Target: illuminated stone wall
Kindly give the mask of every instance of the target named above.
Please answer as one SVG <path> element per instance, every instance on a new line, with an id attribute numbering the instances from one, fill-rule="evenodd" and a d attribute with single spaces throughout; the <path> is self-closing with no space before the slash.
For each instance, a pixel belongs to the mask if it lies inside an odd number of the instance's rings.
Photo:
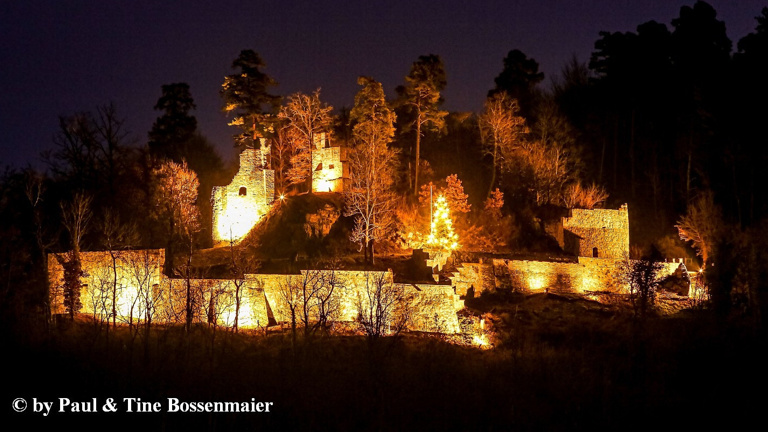
<path id="1" fill-rule="evenodd" d="M 461 329 L 456 311 L 462 308 L 463 304 L 455 293 L 452 286 L 448 285 L 408 284 L 395 284 L 413 299 L 411 305 L 413 313 L 409 327 L 413 330 L 450 334 L 460 333 Z"/>
<path id="2" fill-rule="evenodd" d="M 82 312 L 99 319 L 105 319 L 110 316 L 114 305 L 120 322 L 124 322 L 146 316 L 147 309 L 157 303 L 163 302 L 162 298 L 163 292 L 159 289 L 163 284 L 165 278 L 162 271 L 166 252 L 162 249 L 154 250 L 80 252 L 83 273 L 81 294 Z M 65 312 L 63 304 L 63 268 L 56 254 L 49 254 L 48 261 L 50 296 L 52 313 L 57 314 Z M 65 255 L 59 254 L 60 259 Z"/>
<path id="3" fill-rule="evenodd" d="M 240 241 L 266 213 L 275 196 L 274 187 L 274 171 L 266 168 L 266 162 L 264 154 L 258 149 L 246 149 L 241 152 L 239 170 L 228 186 L 214 186 L 211 197 L 213 218 L 213 244 L 232 241 Z"/>
<path id="4" fill-rule="evenodd" d="M 463 307 L 451 285 L 426 285 L 394 284 L 392 272 L 358 271 L 303 270 L 297 275 L 268 275 L 258 274 L 246 276 L 255 284 L 263 287 L 266 298 L 275 319 L 279 323 L 290 324 L 291 314 L 287 300 L 291 288 L 296 292 L 302 292 L 305 286 L 311 291 L 318 282 L 327 284 L 329 278 L 335 277 L 334 297 L 329 306 L 334 309 L 334 321 L 347 322 L 356 322 L 360 309 L 365 308 L 375 289 L 378 281 L 382 281 L 386 286 L 385 290 L 408 299 L 410 303 L 407 308 L 412 315 L 409 330 L 449 333 L 460 332 L 457 314 L 457 307 Z M 315 305 L 311 313 L 317 313 Z"/>
<path id="5" fill-rule="evenodd" d="M 593 291 L 625 292 L 625 288 L 618 275 L 618 261 L 596 258 L 579 258 L 579 263 L 567 262 L 512 260 L 508 261 L 494 260 L 494 267 L 499 268 L 502 274 L 506 270 L 511 288 L 526 292 L 572 292 L 581 293 Z"/>
<path id="6" fill-rule="evenodd" d="M 514 260 L 493 259 L 492 263 L 480 264 L 462 264 L 452 279 L 457 294 L 465 295 L 471 288 L 476 296 L 485 291 L 493 291 L 499 289 L 508 289 L 527 293 L 542 292 L 569 293 L 583 293 L 601 291 L 620 293 L 628 293 L 628 288 L 620 273 L 621 260 L 584 257 L 579 257 L 577 262 Z M 661 263 L 662 267 L 658 276 L 662 278 L 672 275 L 682 263 L 677 262 Z"/>
<path id="7" fill-rule="evenodd" d="M 583 209 L 573 209 L 571 216 L 563 219 L 564 238 L 562 246 L 565 251 L 581 257 L 594 257 L 616 259 L 626 258 L 629 254 L 629 223 L 627 205 L 623 204 L 618 210 L 602 209 L 587 210 Z"/>
<path id="8" fill-rule="evenodd" d="M 219 279 L 170 279 L 162 274 L 164 250 L 141 250 L 137 251 L 116 251 L 114 263 L 109 252 L 82 252 L 81 258 L 85 272 L 81 294 L 82 308 L 80 312 L 100 320 L 110 320 L 113 302 L 116 306 L 117 323 L 139 323 L 150 319 L 156 323 L 180 324 L 185 322 L 188 284 L 193 306 L 193 321 L 233 327 L 239 298 L 238 328 L 261 328 L 270 325 L 270 316 L 279 324 L 289 324 L 291 316 L 285 297 L 289 287 L 293 288 L 295 304 L 302 306 L 300 296 L 305 286 L 309 291 L 327 289 L 331 283 L 335 288 L 326 306 L 334 309 L 331 321 L 353 323 L 357 320 L 360 308 L 366 306 L 377 281 L 381 281 L 385 291 L 403 298 L 411 320 L 408 326 L 410 330 L 449 333 L 461 332 L 456 311 L 462 304 L 450 285 L 418 285 L 394 284 L 392 272 L 311 270 L 302 270 L 300 274 L 287 275 L 267 274 L 247 274 L 243 280 Z M 63 305 L 63 267 L 52 254 L 49 258 L 49 281 L 53 314 L 65 313 Z M 311 320 L 317 317 L 317 303 L 313 299 L 309 302 Z M 117 286 L 113 283 L 117 272 Z"/>
<path id="9" fill-rule="evenodd" d="M 313 192 L 343 192 L 345 186 L 345 182 L 349 179 L 349 175 L 347 159 L 347 148 L 343 147 L 330 147 L 325 132 L 316 137 L 312 153 L 313 171 L 312 188 Z"/>
<path id="10" fill-rule="evenodd" d="M 480 263 L 462 263 L 452 277 L 452 281 L 457 295 L 474 297 L 486 290 L 494 290 L 496 286 L 496 279 L 492 265 Z"/>

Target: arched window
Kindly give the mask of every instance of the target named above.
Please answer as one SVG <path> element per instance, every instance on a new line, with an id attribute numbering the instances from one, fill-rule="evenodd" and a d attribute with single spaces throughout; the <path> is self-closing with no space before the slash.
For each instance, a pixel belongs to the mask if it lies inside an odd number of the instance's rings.
<path id="1" fill-rule="evenodd" d="M 598 248 L 596 247 L 594 247 L 592 251 L 592 256 L 596 258 L 598 257 Z"/>
<path id="2" fill-rule="evenodd" d="M 239 192 L 239 196 L 245 196 L 247 195 L 247 191 L 246 187 L 240 187 Z"/>

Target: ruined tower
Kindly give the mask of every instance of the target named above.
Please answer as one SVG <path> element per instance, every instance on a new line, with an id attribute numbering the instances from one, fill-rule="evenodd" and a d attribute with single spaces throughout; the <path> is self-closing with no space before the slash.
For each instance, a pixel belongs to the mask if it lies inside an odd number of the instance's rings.
<path id="1" fill-rule="evenodd" d="M 312 152 L 312 164 L 313 168 L 312 181 L 312 192 L 343 192 L 345 185 L 349 178 L 347 159 L 347 148 L 343 147 L 331 147 L 325 132 L 315 136 Z"/>
<path id="2" fill-rule="evenodd" d="M 239 170 L 228 186 L 214 186 L 211 197 L 213 219 L 212 230 L 214 244 L 233 241 L 238 242 L 244 238 L 248 233 L 267 212 L 275 196 L 274 187 L 274 171 L 269 168 L 269 148 L 263 138 L 260 149 L 245 149 L 240 154 Z"/>

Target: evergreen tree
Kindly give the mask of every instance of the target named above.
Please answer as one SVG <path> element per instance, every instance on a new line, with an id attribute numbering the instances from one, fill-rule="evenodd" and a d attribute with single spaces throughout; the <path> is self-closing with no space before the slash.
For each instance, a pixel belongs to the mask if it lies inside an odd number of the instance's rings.
<path id="1" fill-rule="evenodd" d="M 241 51 L 239 55 L 232 63 L 232 69 L 239 69 L 239 73 L 226 76 L 220 92 L 224 100 L 224 112 L 228 114 L 234 114 L 234 119 L 228 124 L 240 128 L 242 132 L 234 136 L 236 145 L 241 148 L 257 148 L 258 138 L 268 136 L 271 124 L 270 116 L 278 109 L 280 97 L 269 93 L 269 89 L 277 85 L 275 80 L 261 71 L 266 65 L 257 53 L 250 49 Z"/>
<path id="2" fill-rule="evenodd" d="M 431 219 L 431 225 L 430 234 L 427 240 L 427 246 L 434 249 L 453 250 L 459 246 L 458 242 L 458 238 L 453 229 L 453 224 L 447 199 L 442 194 L 433 200 Z"/>
<path id="3" fill-rule="evenodd" d="M 446 82 L 445 71 L 441 58 L 437 55 L 431 54 L 424 56 L 420 56 L 418 60 L 414 62 L 409 73 L 406 77 L 406 85 L 397 87 L 399 98 L 398 105 L 402 106 L 410 117 L 407 130 L 415 129 L 416 136 L 413 154 L 413 170 L 414 174 L 412 187 L 413 195 L 417 195 L 419 188 L 419 176 L 421 145 L 421 139 L 426 128 L 441 130 L 444 128 L 447 111 L 441 111 L 438 107 L 442 104 L 441 91 L 445 88 Z"/>
<path id="4" fill-rule="evenodd" d="M 505 92 L 513 99 L 518 100 L 521 110 L 521 115 L 530 121 L 535 108 L 537 94 L 536 93 L 536 87 L 544 78 L 544 74 L 539 71 L 539 66 L 537 62 L 519 50 L 516 49 L 509 52 L 503 61 L 503 70 L 495 79 L 495 88 L 489 91 L 488 98 L 500 92 Z"/>

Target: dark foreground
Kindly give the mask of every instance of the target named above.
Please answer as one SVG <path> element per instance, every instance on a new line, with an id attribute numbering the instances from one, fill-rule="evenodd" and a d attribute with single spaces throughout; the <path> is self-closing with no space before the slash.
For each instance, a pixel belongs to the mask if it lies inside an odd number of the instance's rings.
<path id="1" fill-rule="evenodd" d="M 108 332 L 88 322 L 56 326 L 47 338 L 37 328 L 18 326 L 4 335 L 3 417 L 26 429 L 59 428 L 70 425 L 88 430 L 207 430 L 471 430 L 632 430 L 713 425 L 724 421 L 732 430 L 755 420 L 764 424 L 768 367 L 766 341 L 761 332 L 733 321 L 715 321 L 706 311 L 690 312 L 669 318 L 649 317 L 641 323 L 618 308 L 596 307 L 546 296 L 535 299 L 499 298 L 477 305 L 496 329 L 495 349 L 485 351 L 453 345 L 432 337 L 410 335 L 396 340 L 388 338 L 372 343 L 360 336 L 318 336 L 293 342 L 290 334 L 236 334 L 200 326 L 186 336 L 181 328 L 153 329 L 149 335 L 124 328 Z M 204 402 L 273 402 L 269 411 L 238 413 L 169 413 L 169 397 L 205 409 Z M 117 413 L 58 413 L 60 397 L 75 402 L 89 402 L 96 398 L 99 412 L 110 397 L 116 403 Z M 126 397 L 159 404 L 159 412 L 127 413 Z M 32 400 L 55 402 L 49 416 L 33 412 Z M 12 401 L 23 397 L 30 405 L 23 413 L 13 412 Z"/>

